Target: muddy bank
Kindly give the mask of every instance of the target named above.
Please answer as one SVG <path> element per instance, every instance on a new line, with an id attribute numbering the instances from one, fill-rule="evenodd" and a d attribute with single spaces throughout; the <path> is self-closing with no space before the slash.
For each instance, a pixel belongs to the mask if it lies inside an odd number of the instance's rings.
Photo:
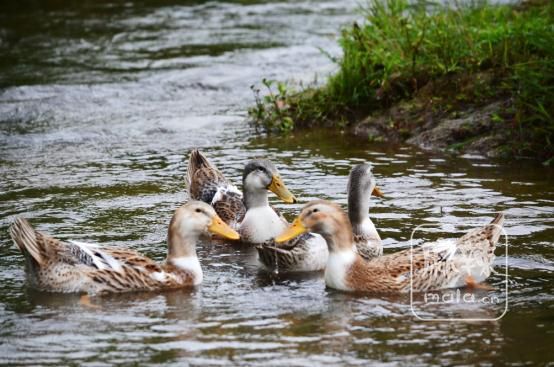
<path id="1" fill-rule="evenodd" d="M 388 141 L 398 143 L 409 143 L 425 150 L 438 151 L 444 151 L 462 154 L 470 153 L 483 155 L 487 157 L 509 157 L 509 152 L 507 146 L 510 142 L 510 134 L 505 125 L 498 123 L 498 116 L 510 107 L 510 100 L 502 99 L 481 106 L 477 106 L 447 114 L 438 113 L 413 102 L 403 102 L 388 109 L 371 115 L 351 125 L 349 132 L 358 137 L 375 141 Z"/>

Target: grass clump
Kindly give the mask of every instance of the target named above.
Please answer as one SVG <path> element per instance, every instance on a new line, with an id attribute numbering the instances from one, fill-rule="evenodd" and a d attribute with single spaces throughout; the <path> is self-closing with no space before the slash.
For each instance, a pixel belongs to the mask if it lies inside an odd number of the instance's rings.
<path id="1" fill-rule="evenodd" d="M 481 2 L 462 5 L 401 0 L 371 0 L 363 10 L 365 21 L 363 25 L 354 24 L 343 31 L 340 40 L 344 55 L 338 62 L 339 70 L 321 87 L 306 88 L 300 91 L 290 91 L 283 85 L 263 98 L 258 97 L 256 106 L 250 110 L 250 115 L 257 124 L 269 130 L 289 131 L 296 126 L 347 124 L 377 111 L 387 109 L 401 100 L 424 99 L 446 114 L 502 98 L 509 101 L 509 106 L 495 115 L 494 120 L 510 131 L 506 149 L 514 156 L 552 157 L 554 134 L 554 2 L 546 0 L 516 5 L 494 5 Z M 400 128 L 416 129 L 414 125 Z M 271 92 L 272 85 L 265 84 Z"/>
<path id="2" fill-rule="evenodd" d="M 262 97 L 259 89 L 255 89 L 254 86 L 251 87 L 255 95 L 255 101 L 256 107 L 250 109 L 249 114 L 256 122 L 258 126 L 263 126 L 269 130 L 276 130 L 282 132 L 288 132 L 294 129 L 294 123 L 288 112 L 288 104 L 289 96 L 287 84 L 280 82 L 266 79 L 262 79 L 262 85 L 266 88 L 267 94 Z M 276 85 L 277 92 L 274 91 Z"/>

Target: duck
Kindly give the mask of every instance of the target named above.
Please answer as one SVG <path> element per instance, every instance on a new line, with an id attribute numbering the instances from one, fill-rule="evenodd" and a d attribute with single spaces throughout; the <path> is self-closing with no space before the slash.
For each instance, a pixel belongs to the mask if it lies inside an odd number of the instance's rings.
<path id="1" fill-rule="evenodd" d="M 496 245 L 503 230 L 504 214 L 500 213 L 487 225 L 469 232 L 457 239 L 442 240 L 423 244 L 417 247 L 374 258 L 368 261 L 363 259 L 355 249 L 354 235 L 345 212 L 335 203 L 323 200 L 316 200 L 306 204 L 288 229 L 275 239 L 277 243 L 289 241 L 293 238 L 308 231 L 318 233 L 324 237 L 328 246 L 329 254 L 324 276 L 327 287 L 347 292 L 399 293 L 435 291 L 445 289 L 476 285 L 487 279 L 490 274 Z"/>
<path id="2" fill-rule="evenodd" d="M 362 163 L 353 167 L 350 172 L 347 186 L 348 198 L 348 217 L 351 224 L 354 240 L 355 247 L 361 257 L 367 260 L 383 255 L 383 247 L 381 238 L 374 224 L 368 215 L 371 196 L 384 197 L 383 192 L 377 187 L 375 178 L 372 172 L 372 166 L 368 163 Z"/>
<path id="3" fill-rule="evenodd" d="M 233 184 L 198 150 L 194 149 L 190 154 L 185 182 L 190 199 L 202 201 L 211 205 L 224 222 L 240 233 L 242 242 L 253 244 L 262 243 L 270 240 L 281 232 L 288 224 L 285 218 L 270 205 L 268 199 L 268 190 L 274 193 L 286 203 L 296 203 L 297 199 L 287 188 L 274 164 L 266 159 L 255 159 L 248 162 L 245 166 L 243 172 L 243 184 L 244 194 Z"/>
<path id="4" fill-rule="evenodd" d="M 9 230 L 11 238 L 24 256 L 27 278 L 31 286 L 43 291 L 67 293 L 84 293 L 89 295 L 135 291 L 150 291 L 198 286 L 202 282 L 203 274 L 196 252 L 196 244 L 201 236 L 210 233 L 233 240 L 239 239 L 239 234 L 222 221 L 211 206 L 199 201 L 191 201 L 176 209 L 168 227 L 168 252 L 165 262 L 159 263 L 133 250 L 76 241 L 62 241 L 34 229 L 27 219 L 20 217 L 15 219 Z"/>
<path id="5" fill-rule="evenodd" d="M 324 269 L 328 252 L 326 243 L 322 237 L 316 234 L 306 233 L 276 249 L 273 239 L 287 228 L 289 224 L 287 220 L 270 205 L 268 199 L 268 190 L 274 193 L 286 203 L 296 203 L 297 199 L 287 188 L 274 164 L 266 159 L 255 159 L 247 162 L 243 170 L 242 179 L 244 194 L 234 185 L 198 150 L 194 149 L 190 154 L 187 172 L 186 183 L 189 195 L 192 199 L 201 200 L 212 205 L 220 217 L 240 234 L 242 243 L 256 247 L 260 264 L 265 270 L 274 271 L 279 270 L 289 272 L 315 271 Z M 275 251 L 286 253 L 288 249 L 293 252 L 293 257 L 275 255 Z"/>
<path id="6" fill-rule="evenodd" d="M 354 238 L 355 248 L 359 255 L 366 260 L 382 255 L 383 251 L 382 241 L 376 228 L 368 215 L 371 195 L 383 197 L 382 191 L 377 187 L 371 164 L 363 163 L 353 167 L 350 172 L 347 185 L 348 199 L 348 215 Z M 328 252 L 327 245 L 319 242 L 309 241 L 305 233 L 283 244 L 264 244 L 257 247 L 259 258 L 266 268 L 288 272 L 297 272 L 323 270 L 327 264 Z"/>
<path id="7" fill-rule="evenodd" d="M 190 154 L 185 179 L 185 185 L 190 199 L 204 202 L 211 205 L 223 221 L 237 231 L 246 212 L 242 192 L 223 175 L 218 168 L 209 161 L 198 149 L 194 149 Z"/>

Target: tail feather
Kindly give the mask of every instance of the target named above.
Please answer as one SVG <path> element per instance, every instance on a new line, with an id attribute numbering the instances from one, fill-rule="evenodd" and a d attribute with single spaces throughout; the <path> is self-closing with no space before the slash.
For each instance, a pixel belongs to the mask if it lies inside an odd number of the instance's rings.
<path id="1" fill-rule="evenodd" d="M 217 171 L 218 172 L 217 168 L 211 164 L 205 156 L 197 149 L 193 149 L 190 154 L 187 170 L 187 174 L 185 178 L 185 183 L 188 189 L 190 188 L 194 175 L 198 170 L 206 168 Z"/>
<path id="2" fill-rule="evenodd" d="M 16 244 L 24 255 L 28 254 L 40 265 L 44 264 L 44 260 L 42 255 L 43 249 L 41 243 L 37 239 L 36 231 L 26 219 L 22 218 L 17 218 L 9 228 L 9 232 L 12 239 Z"/>
<path id="3" fill-rule="evenodd" d="M 486 248 L 488 252 L 493 253 L 497 243 L 503 231 L 502 226 L 505 218 L 503 213 L 498 213 L 494 219 L 488 224 L 480 228 L 467 232 L 465 235 L 458 239 L 457 244 L 462 251 L 467 250 L 472 251 L 478 242 L 482 244 L 477 246 L 485 251 Z"/>
<path id="4" fill-rule="evenodd" d="M 503 223 L 504 225 L 505 216 L 503 212 L 499 212 L 495 218 L 491 221 L 489 225 L 494 225 L 491 227 L 493 227 L 490 235 L 490 239 L 491 245 L 495 246 L 499 239 L 503 231 L 502 229 Z"/>

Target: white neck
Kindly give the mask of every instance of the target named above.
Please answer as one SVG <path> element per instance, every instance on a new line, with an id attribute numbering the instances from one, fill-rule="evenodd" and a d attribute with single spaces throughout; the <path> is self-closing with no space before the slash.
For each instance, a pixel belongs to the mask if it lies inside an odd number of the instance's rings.
<path id="1" fill-rule="evenodd" d="M 375 226 L 369 217 L 366 217 L 359 225 L 353 226 L 353 231 L 355 235 L 361 235 L 365 237 L 363 238 L 371 239 L 380 240 L 380 237 L 377 231 Z"/>
<path id="2" fill-rule="evenodd" d="M 259 176 L 251 173 L 243 179 L 243 199 L 247 210 L 257 207 L 269 206 L 267 188 L 263 187 L 263 185 Z"/>
<path id="3" fill-rule="evenodd" d="M 189 272 L 193 275 L 193 284 L 197 285 L 203 282 L 203 274 L 198 257 L 196 256 L 184 256 L 182 257 L 178 257 L 170 259 L 171 264 L 182 270 Z"/>
<path id="4" fill-rule="evenodd" d="M 239 229 L 239 232 L 243 241 L 255 244 L 263 243 L 272 239 L 282 233 L 286 229 L 287 225 L 268 204 L 264 206 L 256 207 L 247 210 L 247 211 Z"/>
<path id="5" fill-rule="evenodd" d="M 335 289 L 348 291 L 352 289 L 347 285 L 346 280 L 347 272 L 356 259 L 356 253 L 351 249 L 343 249 L 339 251 L 330 251 L 326 269 L 325 270 L 325 281 L 327 286 Z"/>

